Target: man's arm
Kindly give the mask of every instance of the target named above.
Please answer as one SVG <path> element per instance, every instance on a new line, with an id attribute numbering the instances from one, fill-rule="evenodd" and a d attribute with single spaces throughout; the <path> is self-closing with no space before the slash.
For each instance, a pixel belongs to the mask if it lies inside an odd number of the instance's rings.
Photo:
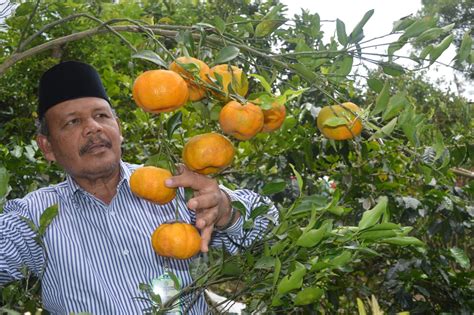
<path id="1" fill-rule="evenodd" d="M 21 217 L 26 215 L 21 210 L 21 204 L 20 200 L 13 200 L 6 204 L 4 209 L 5 213 L 0 214 L 0 285 L 3 285 L 13 280 L 21 279 L 23 275 L 21 271 L 25 266 L 38 275 L 43 267 L 43 252 L 41 246 L 36 242 L 35 238 L 36 234 Z"/>

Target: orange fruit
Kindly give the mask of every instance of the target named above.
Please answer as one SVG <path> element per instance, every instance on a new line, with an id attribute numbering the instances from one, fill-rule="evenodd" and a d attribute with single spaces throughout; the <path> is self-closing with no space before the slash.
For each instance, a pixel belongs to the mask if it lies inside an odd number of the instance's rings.
<path id="1" fill-rule="evenodd" d="M 347 102 L 340 105 L 325 106 L 320 111 L 317 118 L 317 127 L 326 138 L 337 140 L 344 140 L 351 139 L 357 136 L 361 133 L 363 127 L 362 122 L 356 115 L 362 111 L 355 103 Z"/>
<path id="2" fill-rule="evenodd" d="M 196 82 L 194 78 L 193 73 L 183 68 L 180 64 L 195 64 L 199 69 L 199 77 L 203 82 L 210 83 L 208 76 L 210 71 L 209 66 L 201 60 L 191 57 L 180 57 L 170 64 L 169 69 L 183 76 L 188 86 L 189 92 L 189 99 L 192 101 L 196 101 L 200 100 L 205 97 L 206 93 L 206 88 L 200 82 Z"/>
<path id="3" fill-rule="evenodd" d="M 247 94 L 248 90 L 248 82 L 247 77 L 243 73 L 241 69 L 235 66 L 230 66 L 226 64 L 220 64 L 222 65 L 217 65 L 211 68 L 209 73 L 210 77 L 216 79 L 216 73 L 222 78 L 222 90 L 225 94 L 225 97 L 223 94 L 216 92 L 212 92 L 219 98 L 225 100 L 229 100 L 229 86 L 232 88 L 233 92 L 243 97 Z"/>
<path id="4" fill-rule="evenodd" d="M 200 251 L 201 243 L 201 237 L 197 229 L 193 225 L 183 222 L 173 222 L 171 223 L 164 223 L 157 227 L 153 233 L 151 239 L 152 245 L 156 253 L 162 256 L 178 259 L 187 259 L 195 255 Z"/>
<path id="5" fill-rule="evenodd" d="M 272 102 L 272 108 L 267 110 L 263 109 L 264 120 L 264 124 L 262 130 L 262 132 L 271 132 L 276 130 L 280 128 L 282 125 L 285 119 L 286 115 L 286 107 L 283 105 L 276 102 Z"/>
<path id="6" fill-rule="evenodd" d="M 219 172 L 229 166 L 232 162 L 235 152 L 234 146 L 230 140 L 224 136 L 217 133 L 207 133 L 205 134 L 197 135 L 193 137 L 184 145 L 182 157 L 183 157 L 184 163 L 188 168 L 198 173 L 206 175 Z"/>
<path id="7" fill-rule="evenodd" d="M 224 133 L 228 134 L 240 140 L 247 140 L 251 138 L 261 131 L 264 123 L 264 119 L 263 112 L 261 108 L 249 102 L 243 105 L 235 101 L 229 101 L 221 110 L 219 116 L 219 124 Z"/>
<path id="8" fill-rule="evenodd" d="M 181 107 L 187 102 L 189 95 L 187 84 L 181 76 L 175 72 L 168 70 L 149 70 L 138 76 L 134 82 L 132 91 L 133 97 L 137 105 L 147 112 L 156 113 L 167 112 L 175 110 Z"/>
<path id="9" fill-rule="evenodd" d="M 133 193 L 139 197 L 143 198 L 152 202 L 157 203 L 162 205 L 167 203 L 174 199 L 176 194 L 176 189 L 166 187 L 164 181 L 173 176 L 169 170 L 152 166 L 145 166 L 136 169 L 132 174 L 130 178 L 130 187 Z"/>

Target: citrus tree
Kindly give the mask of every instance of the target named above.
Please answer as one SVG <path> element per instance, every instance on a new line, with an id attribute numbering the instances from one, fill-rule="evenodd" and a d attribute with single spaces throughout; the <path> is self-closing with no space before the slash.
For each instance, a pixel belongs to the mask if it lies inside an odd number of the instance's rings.
<path id="1" fill-rule="evenodd" d="M 370 296 L 388 312 L 472 311 L 472 270 L 469 249 L 472 245 L 472 183 L 456 188 L 454 167 L 472 167 L 472 141 L 470 108 L 465 99 L 444 95 L 412 73 L 434 63 L 453 41 L 449 28 L 437 29 L 431 17 L 395 20 L 392 34 L 399 35 L 397 41 L 386 43 L 387 53 L 380 60 L 366 52 L 373 40 L 364 38 L 363 28 L 374 12 L 369 10 L 353 30 L 346 30 L 343 20 L 333 22 L 336 36 L 324 41 L 319 14 L 304 11 L 290 19 L 284 16 L 285 7 L 276 1 L 258 2 L 122 1 L 117 4 L 97 1 L 81 3 L 23 3 L 17 6 L 0 33 L 3 50 L 0 56 L 1 136 L 0 195 L 2 199 L 20 197 L 34 189 L 62 179 L 62 173 L 43 159 L 34 140 L 35 92 L 40 73 L 60 60 L 84 60 L 97 68 L 120 120 L 126 140 L 123 146 L 124 160 L 173 170 L 177 162 L 210 175 L 230 188 L 249 188 L 271 198 L 280 211 L 280 220 L 268 217 L 274 223 L 260 240 L 232 256 L 216 248 L 207 256 L 195 260 L 195 283 L 181 294 L 193 294 L 222 283 L 232 288 L 230 298 L 245 301 L 248 311 L 273 312 L 364 312 Z M 5 309 L 30 310 L 40 307 L 38 283 L 28 276 L 24 281 L 1 289 L 1 299 Z M 179 298 L 163 303 L 146 284 L 137 284 L 150 295 L 150 311 L 163 312 Z M 412 42 L 426 47 L 410 57 L 397 55 L 400 48 Z M 366 77 L 356 74 L 361 61 L 378 64 L 379 69 Z M 266 214 L 268 207 L 261 207 L 248 216 L 243 228 L 251 227 L 256 216 Z M 457 54 L 465 62 L 473 62 L 462 47 Z M 410 58 L 415 64 L 408 68 L 398 62 Z M 45 211 L 45 223 L 54 219 L 54 214 Z M 245 208 L 236 202 L 233 206 L 245 216 Z M 216 157 L 226 150 L 226 160 L 218 161 Z M 220 134 L 225 140 L 202 138 Z M 216 143 L 213 153 L 201 153 Z M 430 44 L 435 37 L 441 39 L 439 45 Z M 154 85 L 164 86 L 163 90 L 154 92 Z"/>

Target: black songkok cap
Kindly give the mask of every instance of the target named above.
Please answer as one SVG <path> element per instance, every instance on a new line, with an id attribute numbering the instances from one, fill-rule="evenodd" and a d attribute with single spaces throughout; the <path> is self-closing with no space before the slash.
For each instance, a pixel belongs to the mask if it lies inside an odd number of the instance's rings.
<path id="1" fill-rule="evenodd" d="M 39 88 L 39 99 L 38 112 L 39 118 L 42 118 L 48 109 L 62 102 L 69 100 L 85 97 L 96 97 L 104 99 L 110 103 L 107 95 L 103 86 L 99 75 L 93 67 L 85 63 L 74 61 L 68 61 L 56 65 L 45 72 L 40 79 Z"/>

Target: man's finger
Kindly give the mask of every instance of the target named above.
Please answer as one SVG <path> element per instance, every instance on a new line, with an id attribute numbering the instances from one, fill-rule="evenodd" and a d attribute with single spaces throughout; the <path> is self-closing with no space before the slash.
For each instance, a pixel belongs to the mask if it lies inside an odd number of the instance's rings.
<path id="1" fill-rule="evenodd" d="M 209 226 L 213 225 L 216 220 L 218 215 L 218 211 L 216 207 L 212 208 L 199 210 L 196 213 L 196 225 L 199 229 L 203 229 Z"/>
<path id="2" fill-rule="evenodd" d="M 201 240 L 202 238 L 201 247 L 201 251 L 204 252 L 208 252 L 209 248 L 208 248 L 213 230 L 213 225 L 209 226 L 207 226 L 207 227 L 201 230 Z"/>
<path id="3" fill-rule="evenodd" d="M 183 166 L 183 170 L 181 174 L 172 177 L 166 180 L 165 183 L 166 186 L 171 188 L 180 187 L 187 187 L 191 188 L 195 190 L 201 191 L 204 189 L 209 189 L 217 185 L 215 181 L 203 175 L 198 174 L 191 171 L 184 167 Z"/>
<path id="4" fill-rule="evenodd" d="M 193 210 L 202 209 L 206 209 L 216 207 L 219 203 L 221 196 L 221 195 L 220 191 L 214 191 L 216 192 L 212 192 L 199 195 L 194 197 L 189 200 L 187 204 L 188 208 Z"/>

